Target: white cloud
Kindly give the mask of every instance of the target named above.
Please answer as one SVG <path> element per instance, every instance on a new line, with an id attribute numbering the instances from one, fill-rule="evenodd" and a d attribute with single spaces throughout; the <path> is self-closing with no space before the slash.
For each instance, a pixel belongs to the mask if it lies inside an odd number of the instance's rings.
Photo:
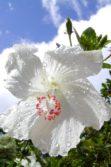
<path id="1" fill-rule="evenodd" d="M 51 19 L 54 25 L 57 27 L 59 26 L 62 20 L 62 16 L 60 12 L 60 4 L 65 5 L 68 3 L 69 6 L 74 9 L 74 10 L 77 14 L 80 19 L 82 16 L 81 4 L 77 1 L 79 0 L 70 0 L 70 3 L 69 0 L 65 0 L 61 1 L 57 0 L 42 0 L 42 4 L 44 8 L 48 11 L 49 15 L 49 17 L 46 16 L 44 20 L 45 20 L 47 19 L 48 21 L 50 16 L 51 18 Z M 82 3 L 84 6 L 88 4 L 87 3 L 85 0 L 84 3 Z"/>
<path id="2" fill-rule="evenodd" d="M 111 30 L 109 24 L 110 20 L 109 19 L 111 16 L 111 5 L 109 5 L 105 7 L 100 9 L 95 15 L 91 16 L 92 17 L 88 20 L 75 21 L 71 21 L 73 22 L 73 26 L 75 27 L 79 34 L 81 34 L 83 31 L 84 30 L 88 27 L 92 27 L 96 30 L 97 34 L 101 34 L 105 35 L 107 34 L 111 39 Z M 52 45 L 53 43 L 53 47 L 56 42 L 57 42 L 61 44 L 69 45 L 68 36 L 65 34 L 64 33 L 66 29 L 65 28 L 65 22 L 63 22 L 59 27 L 58 32 L 57 34 L 51 42 Z M 77 44 L 77 40 L 76 39 L 75 34 L 72 34 L 73 44 Z"/>
<path id="3" fill-rule="evenodd" d="M 71 0 L 70 2 L 72 7 L 77 14 L 80 19 L 82 18 L 82 9 L 81 2 L 80 4 L 78 0 Z M 67 0 L 67 4 L 69 1 Z"/>
<path id="4" fill-rule="evenodd" d="M 14 9 L 14 8 L 11 2 L 8 2 L 8 6 L 10 11 L 13 11 Z"/>
<path id="5" fill-rule="evenodd" d="M 88 0 L 83 0 L 82 3 L 85 7 L 88 5 Z"/>
<path id="6" fill-rule="evenodd" d="M 44 20 L 49 20 L 47 21 L 51 20 L 49 18 L 50 17 L 54 25 L 57 27 L 59 26 L 62 20 L 63 19 L 61 14 L 60 12 L 60 8 L 61 4 L 65 6 L 68 5 L 70 9 L 69 10 L 72 8 L 76 13 L 79 19 L 82 19 L 83 13 L 83 7 L 87 8 L 85 9 L 87 10 L 89 2 L 88 0 L 85 0 L 81 2 L 77 0 L 60 0 L 62 1 L 58 0 L 42 0 L 42 4 L 43 6 L 47 11 L 49 15 L 48 16 L 48 17 L 46 15 Z M 111 0 L 99 0 L 95 2 L 94 5 L 97 9 L 100 9 L 102 7 L 108 5 L 106 4 L 111 4 Z"/>
<path id="7" fill-rule="evenodd" d="M 17 103 L 17 99 L 12 95 L 11 94 L 9 91 L 2 87 L 0 87 L 0 113 L 5 111 L 11 107 L 13 107 L 11 106 Z"/>
<path id="8" fill-rule="evenodd" d="M 51 19 L 55 26 L 58 27 L 62 19 L 62 16 L 60 15 L 59 6 L 57 4 L 57 0 L 42 0 L 43 7 L 46 8 L 46 9 L 49 13 L 49 17 L 51 17 Z"/>
<path id="9" fill-rule="evenodd" d="M 111 4 L 111 0 L 98 0 L 98 3 L 99 7 L 103 6 L 107 4 Z"/>

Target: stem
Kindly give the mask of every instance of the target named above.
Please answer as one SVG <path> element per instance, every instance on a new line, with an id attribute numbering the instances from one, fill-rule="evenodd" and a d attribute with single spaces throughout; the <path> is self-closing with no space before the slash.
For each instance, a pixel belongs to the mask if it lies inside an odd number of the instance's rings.
<path id="1" fill-rule="evenodd" d="M 103 61 L 103 62 L 107 60 L 111 57 L 111 53 L 110 55 L 106 57 Z"/>
<path id="2" fill-rule="evenodd" d="M 68 35 L 69 37 L 70 46 L 72 46 L 72 44 L 71 35 Z"/>

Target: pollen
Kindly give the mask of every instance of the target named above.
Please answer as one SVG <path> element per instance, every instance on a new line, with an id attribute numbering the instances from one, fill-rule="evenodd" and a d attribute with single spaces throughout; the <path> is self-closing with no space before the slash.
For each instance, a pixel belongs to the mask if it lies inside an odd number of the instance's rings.
<path id="1" fill-rule="evenodd" d="M 36 111 L 39 116 L 43 116 L 45 119 L 46 120 L 50 120 L 48 121 L 53 120 L 54 120 L 56 116 L 59 116 L 61 112 L 61 105 L 60 101 L 55 97 L 57 96 L 51 95 L 48 94 L 47 96 L 41 96 L 37 98 L 36 105 Z"/>
<path id="2" fill-rule="evenodd" d="M 52 83 L 51 81 L 51 85 L 54 87 L 57 87 L 59 85 L 57 83 L 53 81 Z"/>

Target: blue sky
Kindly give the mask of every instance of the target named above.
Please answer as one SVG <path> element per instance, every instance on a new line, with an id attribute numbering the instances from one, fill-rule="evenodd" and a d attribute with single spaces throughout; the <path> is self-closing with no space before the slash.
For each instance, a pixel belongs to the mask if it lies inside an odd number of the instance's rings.
<path id="1" fill-rule="evenodd" d="M 44 41 L 50 40 L 53 35 L 54 37 L 55 32 L 55 28 L 54 27 L 47 24 L 43 21 L 43 18 L 46 14 L 45 10 L 43 10 L 42 6 L 41 1 L 35 0 L 34 1 L 30 0 L 18 0 L 20 1 L 15 0 L 8 2 L 10 1 L 4 0 L 0 0 L 0 33 L 1 31 L 0 40 L 0 49 L 4 48 L 8 46 L 11 46 L 13 43 L 18 42 L 22 39 L 25 39 L 33 41 L 39 41 L 46 40 Z"/>
<path id="2" fill-rule="evenodd" d="M 98 9 L 110 3 L 111 3 L 110 0 L 69 0 L 71 1 L 65 0 L 9 0 L 0 0 L 0 51 L 7 47 L 19 42 L 22 40 L 26 40 L 36 42 L 40 42 L 44 41 L 47 42 L 51 40 L 56 34 L 59 26 L 61 22 L 62 22 L 67 18 L 65 17 L 69 16 L 74 20 L 89 19 L 91 15 L 96 13 Z"/>

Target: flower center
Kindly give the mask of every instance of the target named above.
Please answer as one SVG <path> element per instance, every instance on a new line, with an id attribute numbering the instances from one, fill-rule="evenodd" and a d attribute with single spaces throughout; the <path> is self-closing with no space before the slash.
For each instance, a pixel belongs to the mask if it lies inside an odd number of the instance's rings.
<path id="1" fill-rule="evenodd" d="M 52 81 L 51 83 L 51 87 L 54 88 L 58 89 L 56 88 L 58 88 L 58 84 L 56 82 Z"/>
<path id="2" fill-rule="evenodd" d="M 39 116 L 43 116 L 45 119 L 50 120 L 54 120 L 56 116 L 58 116 L 61 112 L 61 105 L 60 101 L 55 97 L 57 96 L 52 95 L 48 95 L 46 96 L 40 96 L 37 100 L 36 105 L 36 109 L 37 113 Z"/>

